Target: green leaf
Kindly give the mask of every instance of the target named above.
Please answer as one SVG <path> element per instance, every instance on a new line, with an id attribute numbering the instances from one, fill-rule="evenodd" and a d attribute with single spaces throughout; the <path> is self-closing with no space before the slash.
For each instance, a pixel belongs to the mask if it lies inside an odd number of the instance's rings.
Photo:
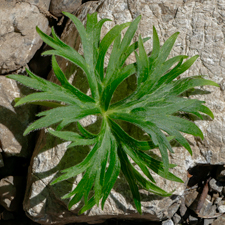
<path id="1" fill-rule="evenodd" d="M 140 198 L 140 193 L 139 195 L 138 187 L 134 179 L 132 179 L 133 177 L 133 170 L 131 170 L 129 161 L 123 151 L 122 148 L 119 148 L 119 155 L 120 159 L 121 169 L 125 177 L 128 182 L 132 193 L 135 206 L 139 214 L 142 214 Z"/>

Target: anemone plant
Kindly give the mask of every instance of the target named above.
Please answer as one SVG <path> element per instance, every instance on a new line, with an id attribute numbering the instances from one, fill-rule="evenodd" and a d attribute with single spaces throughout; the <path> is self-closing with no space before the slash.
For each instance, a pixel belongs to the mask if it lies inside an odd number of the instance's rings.
<path id="1" fill-rule="evenodd" d="M 64 140 L 72 142 L 67 148 L 79 145 L 88 145 L 92 148 L 82 162 L 69 168 L 62 170 L 60 176 L 54 180 L 51 184 L 57 183 L 83 173 L 83 177 L 74 190 L 67 194 L 62 198 L 70 198 L 69 209 L 83 198 L 85 203 L 80 213 L 84 212 L 100 202 L 103 209 L 106 200 L 121 170 L 129 185 L 137 211 L 141 213 L 141 202 L 138 188 L 143 188 L 155 194 L 162 196 L 167 196 L 171 195 L 157 186 L 151 173 L 155 172 L 163 178 L 178 182 L 183 181 L 168 171 L 170 167 L 175 167 L 169 163 L 168 152 L 174 153 L 169 140 L 174 139 L 192 153 L 189 143 L 182 135 L 184 133 L 203 138 L 203 134 L 196 124 L 178 115 L 181 113 L 193 114 L 202 119 L 202 113 L 213 118 L 213 114 L 203 101 L 187 98 L 180 95 L 188 90 L 197 86 L 209 85 L 218 86 L 217 84 L 200 76 L 194 76 L 179 79 L 175 79 L 192 66 L 198 56 L 188 57 L 184 55 L 177 56 L 167 59 L 179 33 L 174 33 L 161 47 L 157 33 L 153 26 L 153 47 L 150 56 L 145 51 L 143 43 L 149 39 L 139 37 L 137 42 L 131 43 L 138 26 L 141 16 L 137 17 L 134 21 L 115 26 L 100 40 L 101 27 L 108 19 L 97 20 L 97 13 L 87 16 L 86 28 L 74 15 L 64 12 L 65 16 L 69 17 L 75 25 L 80 35 L 83 48 L 83 56 L 75 50 L 60 40 L 52 28 L 52 38 L 36 28 L 42 40 L 54 49 L 47 51 L 42 55 L 52 55 L 52 64 L 53 70 L 61 85 L 50 82 L 35 75 L 27 69 L 29 77 L 20 75 L 7 76 L 37 91 L 24 97 L 17 102 L 16 106 L 34 102 L 51 105 L 52 109 L 40 112 L 37 116 L 41 117 L 25 129 L 24 135 L 37 129 L 48 128 L 56 124 L 56 129 L 48 129 L 49 133 Z M 69 83 L 56 61 L 55 55 L 60 56 L 70 61 L 82 69 L 86 75 L 91 92 L 90 97 Z M 120 84 L 131 75 L 135 75 L 137 86 L 134 92 L 125 98 L 112 104 L 111 100 L 115 91 Z M 121 120 L 133 124 L 149 135 L 149 141 L 140 141 L 125 132 L 118 122 Z M 96 134 L 91 133 L 79 123 L 79 120 L 89 115 L 96 115 L 102 119 L 100 131 Z M 147 151 L 158 147 L 161 154 L 162 161 L 157 160 L 149 155 Z M 104 61 L 106 53 L 113 42 L 113 46 L 107 68 L 104 68 Z M 79 132 L 65 130 L 66 125 L 76 122 Z M 135 52 L 136 62 L 128 65 L 125 62 L 132 52 Z M 128 28 L 122 39 L 121 33 L 124 28 Z M 138 166 L 140 170 L 136 169 L 130 159 Z"/>

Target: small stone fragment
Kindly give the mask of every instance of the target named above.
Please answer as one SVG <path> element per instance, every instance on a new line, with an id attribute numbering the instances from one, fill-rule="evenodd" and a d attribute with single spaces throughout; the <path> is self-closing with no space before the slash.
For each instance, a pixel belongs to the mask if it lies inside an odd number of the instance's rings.
<path id="1" fill-rule="evenodd" d="M 196 190 L 192 190 L 186 195 L 185 200 L 185 205 L 188 207 L 190 207 L 193 203 L 199 194 L 200 193 Z"/>
<path id="2" fill-rule="evenodd" d="M 171 218 L 177 211 L 180 205 L 178 202 L 176 202 L 172 204 L 168 209 L 168 218 Z"/>
<path id="3" fill-rule="evenodd" d="M 219 204 L 222 200 L 222 197 L 217 197 L 214 202 L 214 204 L 219 205 Z"/>
<path id="4" fill-rule="evenodd" d="M 209 183 L 210 187 L 213 191 L 221 193 L 223 189 L 223 187 L 221 183 L 213 178 L 209 181 Z"/>
<path id="5" fill-rule="evenodd" d="M 181 204 L 179 210 L 179 212 L 182 218 L 186 220 L 187 218 L 187 214 L 188 210 L 185 204 L 185 201 L 183 197 L 181 199 Z"/>
<path id="6" fill-rule="evenodd" d="M 179 215 L 176 213 L 175 213 L 172 218 L 173 221 L 175 225 L 178 224 L 180 224 L 182 219 L 181 219 L 180 215 Z"/>
<path id="7" fill-rule="evenodd" d="M 220 205 L 218 208 L 219 213 L 225 213 L 225 205 Z"/>
<path id="8" fill-rule="evenodd" d="M 211 219 L 204 219 L 204 225 L 211 225 L 215 219 L 213 218 L 209 218 Z"/>
<path id="9" fill-rule="evenodd" d="M 11 220 L 15 219 L 15 218 L 12 212 L 10 212 L 6 210 L 5 210 L 0 214 L 0 218 L 3 220 Z"/>
<path id="10" fill-rule="evenodd" d="M 224 225 L 225 223 L 225 216 L 220 216 L 222 217 L 219 217 L 213 221 L 212 225 Z"/>
<path id="11" fill-rule="evenodd" d="M 167 220 L 162 222 L 162 225 L 174 225 L 173 221 L 170 219 Z"/>
<path id="12" fill-rule="evenodd" d="M 198 222 L 198 218 L 196 217 L 192 217 L 194 216 L 189 215 L 189 224 L 194 225 L 196 225 Z"/>
<path id="13" fill-rule="evenodd" d="M 23 188 L 24 181 L 23 177 L 17 177 L 9 176 L 0 180 L 0 205 L 2 205 L 6 210 L 11 211 L 15 211 L 19 209 L 21 207 L 18 205 L 22 204 L 22 200 Z"/>

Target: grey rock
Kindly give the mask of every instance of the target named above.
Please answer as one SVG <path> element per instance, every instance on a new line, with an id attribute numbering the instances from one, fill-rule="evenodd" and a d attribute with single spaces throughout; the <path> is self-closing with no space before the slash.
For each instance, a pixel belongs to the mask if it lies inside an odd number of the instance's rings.
<path id="1" fill-rule="evenodd" d="M 196 225 L 198 222 L 198 218 L 193 216 L 189 215 L 189 224 L 192 225 Z"/>
<path id="2" fill-rule="evenodd" d="M 202 208 L 199 213 L 200 218 L 201 217 L 210 216 L 214 216 L 216 213 L 217 206 L 212 204 L 212 202 L 211 202 L 206 199 Z"/>
<path id="3" fill-rule="evenodd" d="M 223 185 L 218 181 L 213 178 L 209 181 L 209 185 L 210 187 L 213 191 L 221 193 L 223 189 Z"/>
<path id="4" fill-rule="evenodd" d="M 223 54 L 225 47 L 223 39 L 223 22 L 219 24 L 219 17 L 224 17 L 222 4 L 217 1 L 187 1 L 184 5 L 182 0 L 173 1 L 169 0 L 152 0 L 151 4 L 143 0 L 132 1 L 107 0 L 95 2 L 89 2 L 80 7 L 76 15 L 85 24 L 86 14 L 98 11 L 98 18 L 109 18 L 113 22 L 104 24 L 102 34 L 106 34 L 114 25 L 133 20 L 137 15 L 142 14 L 142 18 L 137 35 L 142 34 L 142 37 L 152 36 L 152 26 L 155 25 L 162 43 L 177 30 L 181 32 L 171 56 L 179 54 L 185 54 L 192 56 L 196 54 L 200 55 L 199 59 L 183 76 L 203 74 L 215 81 L 220 83 L 224 77 L 224 63 Z M 88 150 L 79 148 L 65 151 L 68 144 L 50 136 L 42 130 L 33 155 L 28 175 L 28 181 L 24 203 L 24 210 L 31 219 L 41 224 L 83 222 L 94 222 L 99 219 L 116 218 L 120 219 L 139 218 L 133 205 L 131 194 L 127 185 L 122 178 L 118 179 L 107 201 L 103 211 L 95 206 L 83 215 L 77 216 L 78 208 L 73 207 L 71 211 L 66 210 L 67 201 L 60 198 L 75 186 L 80 177 L 51 186 L 49 184 L 64 166 L 68 167 L 71 162 L 71 156 L 76 155 L 75 161 L 79 162 Z M 225 124 L 224 119 L 225 104 L 222 91 L 213 87 L 207 87 L 201 90 L 213 91 L 210 95 L 197 95 L 200 100 L 205 100 L 214 113 L 215 121 L 196 121 L 205 135 L 204 141 L 186 135 L 193 148 L 193 157 L 184 149 L 180 147 L 173 148 L 175 153 L 170 155 L 170 162 L 179 165 L 171 171 L 187 182 L 186 173 L 187 169 L 200 163 L 222 164 L 225 158 L 224 137 Z M 142 218 L 157 221 L 168 219 L 168 208 L 176 202 L 178 202 L 178 198 L 162 198 L 143 192 L 142 208 L 143 212 Z M 69 21 L 62 35 L 63 40 L 78 51 L 82 53 L 77 31 L 72 23 Z M 179 196 L 183 194 L 186 185 L 165 180 L 154 174 L 157 184 L 166 191 L 176 190 L 175 195 Z M 87 92 L 87 86 L 83 83 L 81 71 L 63 59 L 57 58 L 59 64 L 64 72 L 72 71 L 78 81 L 77 77 L 81 78 L 80 88 Z M 128 93 L 134 86 L 134 82 L 129 80 L 124 83 L 125 88 L 117 93 L 118 97 Z M 147 51 L 151 51 L 151 42 L 147 42 L 146 47 Z M 126 63 L 134 62 L 136 56 L 131 56 Z M 49 79 L 55 81 L 54 73 L 50 73 Z M 105 59 L 107 65 L 108 54 Z M 157 150 L 153 152 L 159 155 Z"/>
<path id="5" fill-rule="evenodd" d="M 181 202 L 179 210 L 179 214 L 180 212 L 181 217 L 185 217 L 186 213 L 187 215 L 187 210 L 188 210 L 185 204 L 185 200 L 184 197 L 181 197 Z"/>
<path id="6" fill-rule="evenodd" d="M 214 204 L 219 205 L 222 200 L 222 197 L 217 197 L 214 202 Z"/>
<path id="7" fill-rule="evenodd" d="M 225 205 L 220 205 L 218 208 L 219 213 L 225 213 Z"/>
<path id="8" fill-rule="evenodd" d="M 167 220 L 162 222 L 162 225 L 174 225 L 173 221 L 170 219 Z"/>
<path id="9" fill-rule="evenodd" d="M 195 189 L 191 190 L 189 192 L 185 197 L 185 205 L 188 207 L 190 207 L 194 202 L 199 194 L 199 192 Z"/>
<path id="10" fill-rule="evenodd" d="M 212 225 L 224 225 L 225 223 L 225 215 L 219 217 L 213 221 Z"/>
<path id="11" fill-rule="evenodd" d="M 33 105 L 26 105 L 16 108 L 13 107 L 14 103 L 14 99 L 21 96 L 21 95 L 30 93 L 30 89 L 21 86 L 15 81 L 0 75 L 0 100 L 1 104 L 0 109 L 0 132 L 1 148 L 4 153 L 5 157 L 14 156 L 27 157 L 31 155 L 32 151 L 33 143 L 33 135 L 23 136 L 23 131 L 24 133 L 26 127 L 34 120 L 37 107 Z"/>
<path id="12" fill-rule="evenodd" d="M 80 5 L 81 7 L 82 1 L 83 0 L 51 0 L 50 8 L 49 11 L 54 15 L 58 17 L 59 17 L 63 15 L 62 12 L 63 11 L 71 13 L 75 11 Z"/>
<path id="13" fill-rule="evenodd" d="M 171 206 L 170 205 L 167 211 L 168 213 L 168 218 L 174 217 L 173 216 L 177 211 L 178 210 L 180 205 L 180 201 L 178 202 L 173 203 Z"/>
<path id="14" fill-rule="evenodd" d="M 211 218 L 212 219 L 204 219 L 204 225 L 211 225 L 215 219 Z"/>
<path id="15" fill-rule="evenodd" d="M 181 220 L 182 222 L 181 216 L 176 213 L 175 213 L 172 218 L 173 221 L 175 225 L 181 224 Z"/>
<path id="16" fill-rule="evenodd" d="M 20 208 L 21 202 L 22 204 L 23 191 L 25 179 L 22 177 L 17 177 L 9 176 L 0 180 L 0 205 L 2 205 L 6 210 L 11 211 L 18 211 Z"/>
<path id="17" fill-rule="evenodd" d="M 34 55 L 36 51 L 40 48 L 43 42 L 37 33 L 35 28 L 38 27 L 45 32 L 49 33 L 48 20 L 44 14 L 43 15 L 43 10 L 48 10 L 50 0 L 42 1 L 38 4 L 33 3 L 33 1 L 21 1 L 13 0 L 11 1 L 0 1 L 0 18 L 2 18 L 0 24 L 0 44 L 1 48 L 0 55 L 0 74 L 11 73 L 9 72 L 14 71 L 26 65 Z"/>

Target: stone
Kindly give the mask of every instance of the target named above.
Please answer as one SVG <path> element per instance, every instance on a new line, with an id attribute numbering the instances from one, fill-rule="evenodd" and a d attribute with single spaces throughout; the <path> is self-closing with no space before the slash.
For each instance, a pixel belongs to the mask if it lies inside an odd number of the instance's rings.
<path id="1" fill-rule="evenodd" d="M 42 11 L 47 11 L 49 7 L 50 0 L 42 0 L 37 4 L 35 4 L 36 0 L 28 1 L 24 1 L 12 0 L 10 1 L 1 1 L 0 4 L 1 11 L 0 12 L 0 18 L 2 18 L 0 24 L 0 44 L 1 48 L 0 55 L 0 74 L 4 74 L 9 73 L 18 69 L 25 66 L 30 60 L 34 55 L 36 51 L 40 48 L 43 42 L 36 31 L 36 25 L 45 33 L 49 33 L 50 31 L 48 24 L 48 20 Z"/>
<path id="2" fill-rule="evenodd" d="M 218 173 L 216 177 L 217 180 L 221 182 L 225 182 L 225 169 L 224 168 L 220 171 L 218 171 Z"/>
<path id="3" fill-rule="evenodd" d="M 210 201 L 206 199 L 203 206 L 200 211 L 198 215 L 200 217 L 211 216 L 215 216 L 216 212 L 217 206 L 212 204 L 212 202 L 210 202 Z"/>
<path id="4" fill-rule="evenodd" d="M 225 223 L 225 215 L 223 215 L 214 220 L 212 224 L 210 225 L 224 225 Z"/>
<path id="5" fill-rule="evenodd" d="M 18 211 L 22 202 L 24 185 L 25 179 L 24 177 L 9 176 L 0 180 L 0 205 L 1 205 L 8 211 Z"/>
<path id="6" fill-rule="evenodd" d="M 8 220 L 6 221 L 11 220 L 15 219 L 14 214 L 13 213 L 6 210 L 5 210 L 0 214 L 0 218 L 3 220 Z"/>
<path id="7" fill-rule="evenodd" d="M 173 216 L 177 211 L 178 210 L 180 205 L 180 201 L 174 203 L 170 206 L 169 207 L 167 211 L 168 211 L 168 218 L 174 217 Z"/>
<path id="8" fill-rule="evenodd" d="M 81 6 L 82 2 L 82 0 L 51 0 L 51 2 L 49 10 L 51 13 L 57 17 L 59 17 L 63 15 L 62 12 L 63 11 L 71 13 L 75 11 L 77 8 Z"/>
<path id="9" fill-rule="evenodd" d="M 189 215 L 188 219 L 189 217 L 189 224 L 193 225 L 197 225 L 198 223 L 198 218 L 193 216 Z"/>
<path id="10" fill-rule="evenodd" d="M 103 0 L 96 2 L 88 2 L 82 5 L 75 14 L 85 25 L 86 14 L 97 11 L 99 18 L 109 18 L 113 22 L 108 22 L 103 25 L 102 35 L 106 34 L 115 24 L 120 24 L 134 19 L 141 14 L 142 18 L 135 39 L 140 33 L 143 37 L 152 36 L 152 28 L 154 24 L 159 34 L 161 44 L 171 35 L 177 31 L 181 31 L 170 57 L 180 54 L 186 54 L 190 57 L 199 54 L 199 58 L 196 62 L 183 76 L 203 74 L 208 78 L 220 83 L 224 81 L 225 64 L 223 58 L 225 47 L 223 35 L 223 20 L 224 16 L 222 4 L 218 1 L 190 1 L 154 0 L 150 3 L 144 0 L 129 1 L 109 0 Z M 74 187 L 81 177 L 76 178 L 51 186 L 49 184 L 61 169 L 70 165 L 72 156 L 76 155 L 74 161 L 79 162 L 88 150 L 84 148 L 65 150 L 68 144 L 50 136 L 42 129 L 32 159 L 28 174 L 28 180 L 24 203 L 24 210 L 31 219 L 41 224 L 83 222 L 94 222 L 101 219 L 109 219 L 115 216 L 119 219 L 138 218 L 128 186 L 122 177 L 118 179 L 106 202 L 104 211 L 95 206 L 83 215 L 77 216 L 78 208 L 74 207 L 71 211 L 67 210 L 67 201 L 60 198 Z M 224 139 L 225 124 L 224 119 L 225 104 L 223 91 L 215 87 L 200 88 L 200 92 L 212 92 L 207 95 L 196 95 L 200 100 L 205 101 L 212 110 L 215 116 L 215 120 L 195 121 L 201 128 L 205 136 L 204 141 L 185 134 L 193 150 L 193 157 L 182 147 L 174 147 L 174 154 L 170 154 L 170 162 L 179 165 L 171 171 L 187 183 L 187 170 L 198 164 L 223 164 L 225 156 Z M 142 206 L 143 214 L 141 218 L 151 220 L 160 221 L 168 219 L 168 208 L 176 202 L 178 203 L 178 197 L 183 195 L 186 185 L 165 180 L 154 174 L 157 185 L 167 191 L 176 190 L 172 198 L 161 198 L 146 192 L 141 192 L 143 197 Z M 80 70 L 62 58 L 57 57 L 58 63 L 66 75 L 81 84 L 80 88 L 87 93 L 88 87 L 85 82 L 85 77 Z M 62 40 L 82 53 L 82 49 L 77 32 L 73 24 L 69 21 L 62 35 Z M 116 94 L 121 97 L 134 89 L 135 82 L 131 79 L 124 82 L 124 89 Z M 151 40 L 144 45 L 148 52 L 152 50 Z M 52 72 L 48 76 L 51 81 L 56 80 Z M 133 54 L 126 63 L 136 60 Z M 109 55 L 106 55 L 106 65 Z"/>
<path id="11" fill-rule="evenodd" d="M 181 220 L 182 222 L 181 216 L 176 213 L 175 213 L 172 218 L 173 221 L 175 225 L 180 224 L 181 224 Z"/>
<path id="12" fill-rule="evenodd" d="M 167 220 L 162 222 L 162 225 L 174 225 L 173 221 L 170 219 Z"/>
<path id="13" fill-rule="evenodd" d="M 214 202 L 215 205 L 216 203 L 216 205 L 220 204 L 221 200 L 222 202 L 222 197 L 217 197 Z"/>
<path id="14" fill-rule="evenodd" d="M 28 125 L 34 120 L 37 107 L 34 105 L 25 105 L 18 107 L 14 108 L 14 99 L 22 95 L 30 93 L 30 89 L 20 85 L 15 81 L 4 76 L 0 76 L 0 120 L 0 132 L 1 148 L 5 156 L 7 157 L 11 156 L 26 157 L 30 156 L 32 152 L 34 144 L 33 143 L 33 134 L 25 136 L 22 135 Z"/>
<path id="15" fill-rule="evenodd" d="M 204 225 L 211 225 L 215 219 L 213 218 L 209 219 L 204 219 Z"/>
<path id="16" fill-rule="evenodd" d="M 220 205 L 218 208 L 219 213 L 225 213 L 225 205 Z"/>
<path id="17" fill-rule="evenodd" d="M 213 178 L 209 181 L 209 185 L 213 192 L 214 191 L 220 193 L 221 193 L 223 189 L 223 185 L 218 181 Z"/>

